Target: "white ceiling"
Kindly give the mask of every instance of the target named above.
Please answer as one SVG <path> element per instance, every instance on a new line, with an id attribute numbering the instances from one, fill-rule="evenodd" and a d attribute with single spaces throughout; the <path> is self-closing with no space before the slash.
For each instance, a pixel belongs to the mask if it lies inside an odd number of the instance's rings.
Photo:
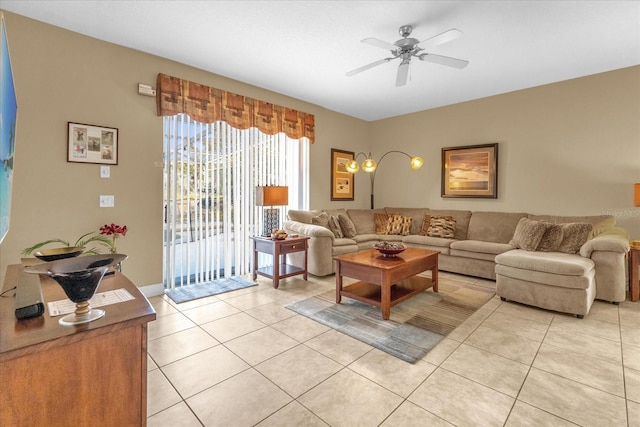
<path id="1" fill-rule="evenodd" d="M 2 9 L 103 40 L 181 62 L 224 76 L 287 95 L 365 120 L 375 120 L 640 64 L 640 1 L 256 1 L 48 1 L 2 0 Z M 364 38 L 373 37 L 390 42 L 400 39 L 398 28 L 406 23 L 414 26 L 412 37 L 423 40 L 452 28 L 463 31 L 461 38 L 433 48 L 428 52 L 469 60 L 468 68 L 457 69 L 417 60 L 412 61 L 409 84 L 395 88 L 395 77 L 399 59 L 346 78 L 346 72 L 390 55 L 388 51 L 359 42 Z"/>

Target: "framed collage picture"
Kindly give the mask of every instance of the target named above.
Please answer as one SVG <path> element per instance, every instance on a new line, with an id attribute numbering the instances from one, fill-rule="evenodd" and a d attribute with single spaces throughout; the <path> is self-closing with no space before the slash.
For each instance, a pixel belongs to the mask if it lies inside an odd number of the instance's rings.
<path id="1" fill-rule="evenodd" d="M 354 159 L 354 152 L 345 151 L 337 149 L 331 149 L 331 201 L 350 201 L 354 200 L 354 185 L 353 174 L 346 170 L 346 166 L 348 162 Z"/>
<path id="2" fill-rule="evenodd" d="M 113 165 L 118 165 L 118 129 L 85 124 L 68 122 L 68 153 L 67 162 L 91 163 Z"/>
<path id="3" fill-rule="evenodd" d="M 498 154 L 498 143 L 490 144 L 442 148 L 441 183 L 441 197 L 492 198 L 497 198 Z"/>

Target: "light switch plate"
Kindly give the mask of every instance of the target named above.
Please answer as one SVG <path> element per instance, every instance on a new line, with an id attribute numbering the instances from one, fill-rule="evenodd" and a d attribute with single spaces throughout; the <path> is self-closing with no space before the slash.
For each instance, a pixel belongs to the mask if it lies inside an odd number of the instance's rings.
<path id="1" fill-rule="evenodd" d="M 100 199 L 99 204 L 100 207 L 114 207 L 114 196 L 112 195 L 100 195 Z"/>
<path id="2" fill-rule="evenodd" d="M 101 166 L 100 171 L 100 177 L 103 178 L 110 178 L 110 166 Z"/>

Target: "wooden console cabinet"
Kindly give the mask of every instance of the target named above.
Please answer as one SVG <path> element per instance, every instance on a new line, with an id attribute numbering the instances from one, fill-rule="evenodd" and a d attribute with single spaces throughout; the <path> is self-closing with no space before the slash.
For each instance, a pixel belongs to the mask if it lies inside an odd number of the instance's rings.
<path id="1" fill-rule="evenodd" d="M 146 426 L 147 332 L 147 323 L 155 319 L 155 311 L 137 287 L 122 274 L 117 272 L 103 279 L 97 292 L 124 288 L 136 299 L 101 307 L 107 312 L 102 318 L 80 326 L 61 326 L 58 322 L 59 316 L 51 318 L 47 308 L 43 316 L 18 321 L 15 316 L 15 297 L 0 297 L 0 383 L 2 387 L 0 410 L 0 426 Z M 40 278 L 45 302 L 64 300 L 66 296 L 58 284 L 46 276 Z M 10 289 L 16 285 L 20 265 L 8 266 L 3 289 Z"/>

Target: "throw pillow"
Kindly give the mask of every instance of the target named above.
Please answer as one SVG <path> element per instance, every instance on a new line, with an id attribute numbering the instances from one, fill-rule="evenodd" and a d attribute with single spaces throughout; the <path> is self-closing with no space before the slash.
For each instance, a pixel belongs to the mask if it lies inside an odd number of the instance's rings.
<path id="1" fill-rule="evenodd" d="M 320 214 L 311 218 L 311 224 L 316 225 L 322 226 L 330 230 L 329 225 L 329 215 L 324 212 Z"/>
<path id="2" fill-rule="evenodd" d="M 329 228 L 333 233 L 336 238 L 343 238 L 344 236 L 341 229 L 339 221 L 337 216 L 330 216 L 329 219 Z"/>
<path id="3" fill-rule="evenodd" d="M 540 243 L 547 228 L 547 226 L 544 222 L 533 220 L 523 217 L 519 221 L 514 232 L 514 234 L 509 244 L 523 250 L 530 251 L 535 251 Z"/>
<path id="4" fill-rule="evenodd" d="M 389 215 L 385 213 L 374 213 L 375 231 L 376 235 L 382 235 L 386 234 L 386 232 L 388 220 Z"/>
<path id="5" fill-rule="evenodd" d="M 351 220 L 351 219 L 346 216 L 340 213 L 337 217 L 339 222 L 340 227 L 344 237 L 348 238 L 352 238 L 357 235 L 355 225 Z"/>
<path id="6" fill-rule="evenodd" d="M 427 236 L 432 237 L 437 237 L 442 238 L 453 239 L 455 234 L 455 230 L 456 222 L 454 218 L 450 216 L 432 216 L 430 219 L 429 227 L 427 230 Z"/>
<path id="7" fill-rule="evenodd" d="M 548 252 L 554 252 L 558 251 L 563 239 L 563 232 L 562 228 L 559 224 L 549 223 L 545 223 L 547 227 L 536 249 L 537 251 Z"/>
<path id="8" fill-rule="evenodd" d="M 560 224 L 562 228 L 563 234 L 562 242 L 559 247 L 558 251 L 565 253 L 573 254 L 578 253 L 582 245 L 587 241 L 589 236 L 593 229 L 592 224 L 586 223 L 567 223 L 563 224 Z"/>
<path id="9" fill-rule="evenodd" d="M 423 221 L 421 231 L 418 233 L 423 236 L 427 236 L 428 234 L 428 230 L 430 226 L 430 223 L 431 217 L 429 214 L 425 214 Z"/>
<path id="10" fill-rule="evenodd" d="M 387 225 L 386 234 L 391 235 L 409 235 L 410 231 L 412 218 L 410 217 L 404 216 L 397 214 L 389 215 Z"/>

